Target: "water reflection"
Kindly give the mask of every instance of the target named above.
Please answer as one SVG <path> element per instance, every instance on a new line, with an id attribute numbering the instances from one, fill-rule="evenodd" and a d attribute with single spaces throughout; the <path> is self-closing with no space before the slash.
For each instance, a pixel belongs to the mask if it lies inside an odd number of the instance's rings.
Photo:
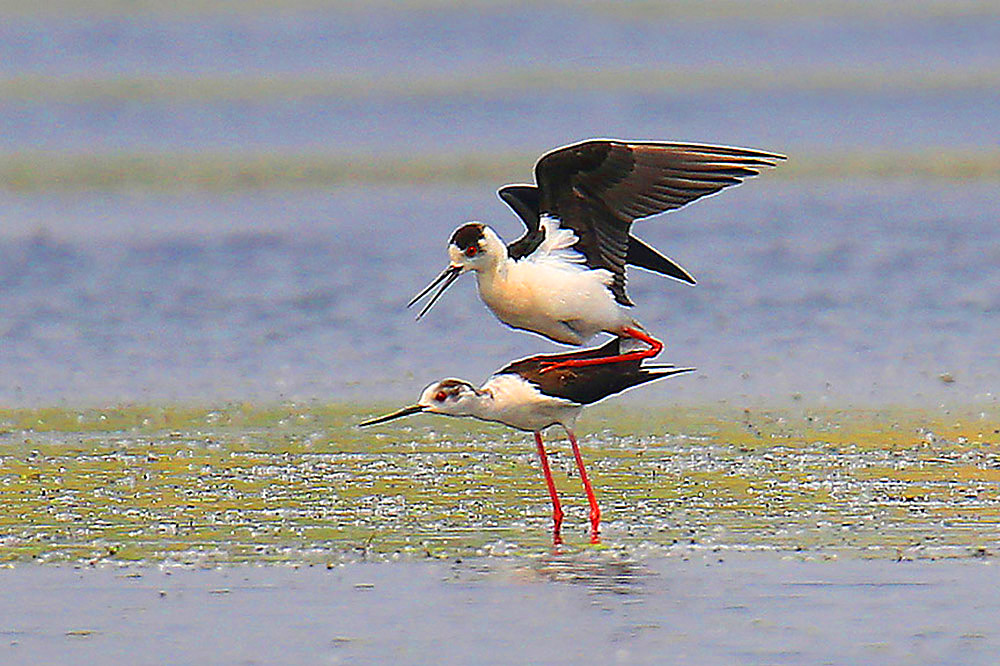
<path id="1" fill-rule="evenodd" d="M 624 595 L 636 595 L 644 593 L 648 579 L 657 574 L 640 562 L 624 557 L 618 553 L 611 554 L 599 552 L 581 551 L 583 552 L 556 553 L 531 562 L 525 566 L 537 579 L 584 586 L 592 593 L 610 593 Z"/>

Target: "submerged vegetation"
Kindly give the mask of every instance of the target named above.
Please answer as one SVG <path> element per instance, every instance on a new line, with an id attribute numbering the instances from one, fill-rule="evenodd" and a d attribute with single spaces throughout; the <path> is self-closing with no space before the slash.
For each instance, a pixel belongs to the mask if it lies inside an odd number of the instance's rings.
<path id="1" fill-rule="evenodd" d="M 231 406 L 220 410 L 130 407 L 110 410 L 33 409 L 0 411 L 0 561 L 332 562 L 346 559 L 540 551 L 548 546 L 549 506 L 530 442 L 524 436 L 498 427 L 424 417 L 369 432 L 351 426 L 373 412 L 335 406 L 274 407 Z M 983 413 L 888 410 L 879 412 L 790 410 L 776 412 L 668 408 L 651 417 L 639 411 L 597 409 L 581 425 L 583 450 L 605 513 L 604 543 L 610 547 L 758 549 L 897 558 L 982 555 L 1000 539 L 1000 419 Z M 568 513 L 563 533 L 570 546 L 585 544 L 586 507 L 567 447 L 552 441 L 553 468 Z"/>

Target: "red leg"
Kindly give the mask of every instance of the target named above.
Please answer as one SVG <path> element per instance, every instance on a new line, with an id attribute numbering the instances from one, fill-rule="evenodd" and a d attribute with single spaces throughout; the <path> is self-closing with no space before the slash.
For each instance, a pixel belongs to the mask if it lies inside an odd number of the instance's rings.
<path id="1" fill-rule="evenodd" d="M 600 543 L 599 530 L 601 512 L 589 481 L 584 465 L 582 457 L 577 441 L 573 432 L 568 427 L 566 430 L 571 444 L 580 476 L 584 486 L 590 507 L 591 537 L 591 543 L 594 544 Z"/>
<path id="2" fill-rule="evenodd" d="M 547 456 L 542 441 L 541 432 L 535 431 L 534 436 L 538 453 L 553 507 L 553 544 L 557 546 L 562 544 L 561 533 L 561 525 L 563 518 L 563 514 L 551 472 Z"/>
<path id="3" fill-rule="evenodd" d="M 558 368 L 571 367 L 581 367 L 640 360 L 657 356 L 663 349 L 663 343 L 651 337 L 644 332 L 632 327 L 625 327 L 620 337 L 631 337 L 639 340 L 649 345 L 648 349 L 631 352 L 607 357 L 583 359 L 571 359 L 560 361 L 556 361 L 542 369 L 542 374 Z"/>

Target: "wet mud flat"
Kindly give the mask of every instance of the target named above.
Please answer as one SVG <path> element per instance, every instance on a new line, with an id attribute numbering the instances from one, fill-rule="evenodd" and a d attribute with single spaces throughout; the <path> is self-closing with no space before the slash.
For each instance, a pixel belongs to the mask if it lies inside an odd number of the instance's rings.
<path id="1" fill-rule="evenodd" d="M 33 409 L 0 412 L 0 562 L 149 562 L 193 565 L 274 562 L 323 564 L 410 556 L 439 558 L 536 553 L 550 545 L 550 507 L 531 442 L 526 436 L 501 427 L 420 416 L 405 424 L 359 430 L 353 425 L 383 407 L 319 406 L 234 406 L 221 409 L 127 407 L 103 410 Z M 910 559 L 991 555 L 1000 536 L 1000 419 L 992 409 L 881 410 L 642 408 L 595 409 L 580 422 L 581 446 L 602 510 L 604 547 L 654 550 L 683 547 L 854 554 L 873 558 Z M 568 446 L 550 437 L 553 471 L 567 514 L 562 534 L 571 548 L 586 544 L 587 507 Z"/>
<path id="2" fill-rule="evenodd" d="M 801 554 L 692 552 L 636 558 L 594 551 L 575 554 L 342 564 L 327 566 L 238 565 L 207 568 L 103 565 L 91 567 L 20 565 L 0 570 L 0 661 L 7 663 L 305 663 L 736 663 L 759 664 L 844 663 L 994 663 L 1000 640 L 995 618 L 1000 610 L 1000 570 L 993 559 L 894 561 L 851 558 L 803 559 Z"/>

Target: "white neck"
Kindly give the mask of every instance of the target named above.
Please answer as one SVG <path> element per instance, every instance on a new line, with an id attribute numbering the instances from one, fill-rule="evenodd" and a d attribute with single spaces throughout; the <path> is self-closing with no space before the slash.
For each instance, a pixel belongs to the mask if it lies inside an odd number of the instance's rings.
<path id="1" fill-rule="evenodd" d="M 481 289 L 484 284 L 489 285 L 496 281 L 506 278 L 510 268 L 510 266 L 514 264 L 514 260 L 505 255 L 502 259 L 483 267 L 476 271 L 476 277 Z"/>

